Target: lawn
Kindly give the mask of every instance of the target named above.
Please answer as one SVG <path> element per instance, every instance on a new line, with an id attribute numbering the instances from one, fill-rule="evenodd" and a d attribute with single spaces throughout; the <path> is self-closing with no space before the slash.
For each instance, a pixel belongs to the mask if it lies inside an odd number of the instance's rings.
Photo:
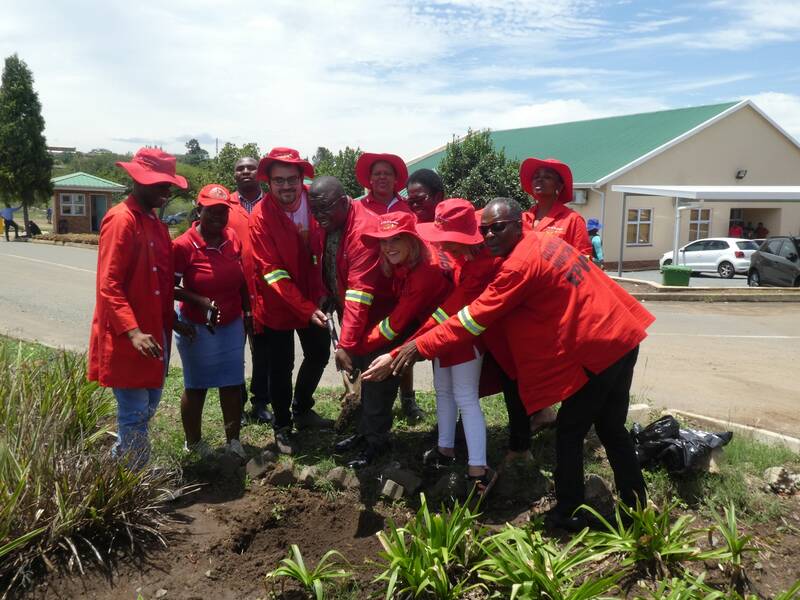
<path id="1" fill-rule="evenodd" d="M 411 428 L 396 413 L 391 460 L 421 475 L 426 496 L 413 495 L 393 502 L 381 497 L 380 466 L 358 473 L 358 487 L 341 490 L 324 477 L 342 458 L 332 455 L 333 432 L 300 433 L 301 455 L 282 460 L 263 478 L 250 478 L 242 466 L 221 453 L 206 461 L 184 453 L 179 408 L 182 379 L 179 368 L 169 371 L 162 402 L 152 426 L 153 462 L 159 473 L 176 473 L 164 488 L 189 492 L 170 502 L 161 495 L 145 496 L 158 510 L 150 516 L 158 536 L 129 540 L 77 522 L 70 538 L 102 539 L 102 564 L 89 545 L 56 543 L 30 554 L 24 582 L 31 597 L 47 597 L 54 588 L 64 597 L 129 598 L 264 597 L 269 593 L 298 598 L 302 587 L 323 586 L 333 598 L 363 598 L 393 590 L 398 598 L 408 596 L 410 587 L 422 589 L 418 597 L 509 597 L 515 588 L 520 597 L 714 597 L 715 590 L 732 597 L 738 567 L 740 591 L 760 597 L 777 597 L 800 578 L 800 508 L 797 496 L 779 496 L 763 490 L 763 470 L 776 465 L 800 472 L 800 456 L 736 436 L 726 448 L 719 473 L 677 479 L 660 470 L 645 473 L 652 501 L 660 510 L 648 507 L 633 517 L 639 531 L 587 532 L 575 538 L 544 532 L 537 514 L 552 502 L 553 434 L 547 431 L 534 439 L 535 462 L 507 470 L 487 502 L 476 510 L 451 504 L 439 515 L 434 490 L 438 477 L 421 472 L 420 453 L 431 445 L 435 413 L 433 394 L 418 394 L 428 418 Z M 0 338 L 0 352 L 9 364 L 56 368 L 60 354 L 48 348 Z M 503 457 L 505 439 L 505 408 L 501 397 L 483 401 L 489 432 L 489 461 L 496 466 Z M 207 400 L 203 423 L 204 438 L 216 449 L 223 446 L 222 416 L 215 392 Z M 250 425 L 243 429 L 242 442 L 252 457 L 271 447 L 272 433 L 268 426 Z M 587 472 L 614 481 L 600 447 L 590 440 L 586 449 Z M 726 510 L 735 515 L 733 542 L 753 535 L 737 562 L 716 519 L 724 520 Z M 336 417 L 339 390 L 322 389 L 316 394 L 319 413 Z M 279 482 L 278 472 L 299 471 L 306 465 L 319 469 L 309 485 Z M 89 456 L 106 455 L 109 441 L 104 433 L 99 442 L 78 447 Z M 88 436 L 113 426 L 113 419 L 101 415 Z M 5 501 L 14 492 L 4 472 L 2 495 Z M 53 489 L 42 487 L 38 492 L 44 505 Z M 34 510 L 27 519 L 30 532 L 37 528 Z M 92 398 L 106 398 L 110 395 L 94 389 Z M 167 550 L 158 548 L 157 537 L 165 539 Z M 545 581 L 534 574 L 542 572 L 553 576 Z M 75 555 L 81 558 L 82 577 Z"/>

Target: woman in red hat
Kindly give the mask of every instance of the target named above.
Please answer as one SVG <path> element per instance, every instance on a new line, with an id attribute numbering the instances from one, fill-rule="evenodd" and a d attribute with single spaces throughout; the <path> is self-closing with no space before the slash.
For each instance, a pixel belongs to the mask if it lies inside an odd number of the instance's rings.
<path id="1" fill-rule="evenodd" d="M 381 271 L 391 279 L 392 295 L 398 300 L 392 311 L 369 331 L 361 345 L 362 353 L 369 354 L 396 345 L 425 321 L 450 291 L 450 283 L 442 271 L 431 260 L 427 247 L 415 229 L 415 217 L 409 212 L 389 212 L 379 217 L 375 226 L 361 235 L 365 245 L 380 244 Z M 376 431 L 377 434 L 386 434 L 391 424 L 391 404 L 378 407 L 364 407 L 361 432 L 365 436 L 366 428 L 387 427 L 385 431 Z M 354 467 L 364 466 L 370 462 L 379 449 L 373 449 L 347 464 Z M 363 419 L 369 413 L 369 419 Z"/>
<path id="2" fill-rule="evenodd" d="M 533 206 L 523 214 L 523 227 L 534 231 L 547 233 L 561 238 L 590 259 L 593 254 L 593 247 L 588 235 L 585 221 L 580 214 L 565 205 L 573 200 L 573 178 L 571 170 L 568 165 L 554 158 L 542 159 L 531 157 L 524 160 L 520 167 L 520 182 L 522 187 L 534 200 Z M 531 430 L 535 433 L 542 429 L 555 426 L 555 412 L 549 407 L 534 414 L 531 418 Z M 521 406 L 516 416 L 518 421 L 522 418 Z M 510 421 L 513 416 L 509 414 Z"/>
<path id="3" fill-rule="evenodd" d="M 385 153 L 363 153 L 358 158 L 355 169 L 356 180 L 369 191 L 360 201 L 372 212 L 379 215 L 394 211 L 412 212 L 409 206 L 399 193 L 405 186 L 408 178 L 408 170 L 403 160 L 397 155 Z"/>
<path id="4" fill-rule="evenodd" d="M 429 467 L 440 468 L 455 464 L 455 433 L 459 412 L 462 418 L 468 450 L 468 477 L 482 496 L 488 492 L 496 480 L 496 472 L 487 465 L 486 452 L 486 425 L 479 401 L 479 392 L 484 349 L 479 338 L 475 343 L 466 343 L 434 359 L 434 386 L 436 391 L 438 428 L 438 445 L 424 453 L 422 462 Z M 476 298 L 491 280 L 500 261 L 489 254 L 483 244 L 483 237 L 478 230 L 478 220 L 473 205 L 465 199 L 451 198 L 436 205 L 433 223 L 417 223 L 416 230 L 425 241 L 432 243 L 454 257 L 457 265 L 454 289 L 416 333 L 415 337 L 433 328 Z M 390 374 L 392 361 L 397 351 L 378 357 L 364 374 L 365 380 L 380 379 Z"/>
<path id="5" fill-rule="evenodd" d="M 245 331 L 252 332 L 252 317 L 249 294 L 242 266 L 242 245 L 228 223 L 230 205 L 228 189 L 218 184 L 208 184 L 198 194 L 199 220 L 173 242 L 175 265 L 175 297 L 181 301 L 180 318 L 188 327 L 188 332 L 175 338 L 183 366 L 184 390 L 181 400 L 181 414 L 185 435 L 185 450 L 197 452 L 203 458 L 213 452 L 201 435 L 202 412 L 208 388 L 218 388 L 227 442 L 225 450 L 243 459 L 247 456 L 239 440 L 241 412 L 241 386 L 244 382 L 244 357 Z"/>

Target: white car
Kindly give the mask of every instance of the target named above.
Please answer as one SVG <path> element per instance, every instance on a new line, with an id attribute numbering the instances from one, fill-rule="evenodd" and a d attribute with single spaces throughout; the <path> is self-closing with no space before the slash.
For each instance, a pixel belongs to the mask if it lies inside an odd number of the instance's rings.
<path id="1" fill-rule="evenodd" d="M 736 273 L 746 274 L 750 266 L 750 257 L 759 247 L 753 240 L 733 238 L 706 238 L 691 242 L 680 248 L 678 252 L 678 265 L 690 267 L 693 272 L 717 272 L 722 278 L 733 278 Z M 669 251 L 663 254 L 659 261 L 660 267 L 673 264 L 673 252 Z"/>

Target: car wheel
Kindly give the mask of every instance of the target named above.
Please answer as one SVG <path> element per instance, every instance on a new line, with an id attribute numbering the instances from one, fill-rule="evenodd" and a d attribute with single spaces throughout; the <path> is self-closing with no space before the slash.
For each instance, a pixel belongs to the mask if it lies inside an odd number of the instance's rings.
<path id="1" fill-rule="evenodd" d="M 662 264 L 662 266 L 668 266 L 672 265 L 672 259 L 666 259 Z"/>
<path id="2" fill-rule="evenodd" d="M 761 283 L 760 282 L 760 276 L 757 270 L 753 269 L 748 274 L 748 286 L 753 287 L 760 287 Z"/>
<path id="3" fill-rule="evenodd" d="M 735 269 L 732 263 L 726 261 L 722 261 L 719 265 L 717 269 L 719 275 L 723 278 L 730 279 L 734 277 L 735 273 Z"/>

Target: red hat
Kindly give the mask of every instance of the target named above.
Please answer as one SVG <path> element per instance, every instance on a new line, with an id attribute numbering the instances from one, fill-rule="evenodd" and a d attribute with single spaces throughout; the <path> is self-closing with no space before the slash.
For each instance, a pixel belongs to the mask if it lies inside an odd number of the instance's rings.
<path id="1" fill-rule="evenodd" d="M 533 197 L 532 180 L 533 176 L 537 169 L 541 167 L 546 167 L 554 170 L 559 173 L 564 184 L 557 199 L 558 202 L 565 204 L 573 200 L 573 178 L 572 173 L 568 165 L 554 158 L 540 159 L 531 157 L 524 160 L 520 167 L 520 180 L 523 190 Z"/>
<path id="2" fill-rule="evenodd" d="M 377 240 L 390 238 L 402 233 L 408 234 L 413 236 L 423 243 L 415 228 L 416 219 L 413 214 L 405 211 L 394 211 L 379 216 L 377 224 L 370 230 L 362 233 L 362 241 L 366 244 L 373 245 Z"/>
<path id="3" fill-rule="evenodd" d="M 116 161 L 116 165 L 124 169 L 134 181 L 143 185 L 150 185 L 168 183 L 184 189 L 188 188 L 187 180 L 183 177 L 176 174 L 176 158 L 156 148 L 141 148 L 134 156 L 131 162 Z"/>
<path id="4" fill-rule="evenodd" d="M 223 185 L 212 183 L 203 187 L 198 194 L 197 199 L 197 205 L 207 207 L 217 205 L 225 205 L 230 207 L 230 192 Z"/>
<path id="5" fill-rule="evenodd" d="M 272 164 L 276 162 L 299 166 L 302 168 L 303 176 L 309 178 L 314 178 L 314 167 L 307 161 L 301 158 L 298 151 L 292 148 L 280 147 L 276 147 L 271 150 L 268 155 L 262 158 L 259 163 L 257 171 L 257 180 L 269 182 L 269 169 Z"/>
<path id="6" fill-rule="evenodd" d="M 371 189 L 370 182 L 371 169 L 374 164 L 379 161 L 383 161 L 387 162 L 393 167 L 396 177 L 394 191 L 398 192 L 405 187 L 408 177 L 408 172 L 405 162 L 398 156 L 393 154 L 363 153 L 358 158 L 355 168 L 355 173 L 357 181 L 365 188 Z"/>
<path id="7" fill-rule="evenodd" d="M 472 245 L 483 243 L 484 239 L 478 228 L 480 218 L 473 205 L 467 200 L 460 198 L 449 198 L 439 203 L 435 209 L 434 223 L 420 223 L 416 225 L 416 230 L 425 241 L 432 242 L 452 242 Z"/>

